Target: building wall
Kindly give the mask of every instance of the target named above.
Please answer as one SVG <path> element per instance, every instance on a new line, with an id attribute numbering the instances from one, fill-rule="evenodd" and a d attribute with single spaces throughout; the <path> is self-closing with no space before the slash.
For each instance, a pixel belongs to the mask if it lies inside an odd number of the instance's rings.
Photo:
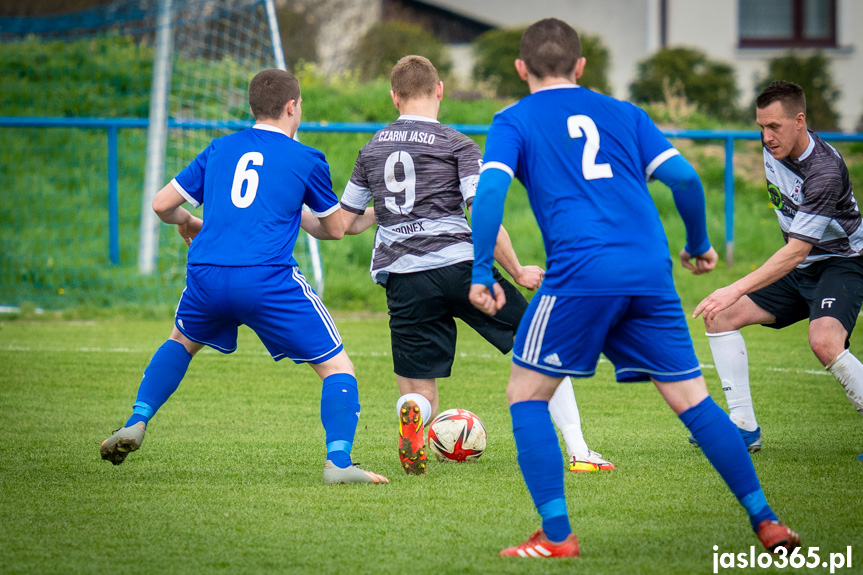
<path id="1" fill-rule="evenodd" d="M 741 105 L 750 105 L 754 99 L 756 83 L 766 75 L 768 60 L 788 53 L 786 49 L 738 48 L 738 0 L 668 0 L 668 45 L 683 45 L 698 48 L 713 58 L 731 64 L 736 72 Z M 835 82 L 842 93 L 836 110 L 840 113 L 840 127 L 846 131 L 853 131 L 863 113 L 863 37 L 859 33 L 863 28 L 863 4 L 857 0 L 837 0 L 839 48 L 821 50 L 832 62 L 831 71 Z"/>
<path id="2" fill-rule="evenodd" d="M 524 26 L 544 17 L 557 17 L 571 24 L 578 32 L 598 35 L 609 49 L 611 62 L 608 74 L 613 96 L 624 99 L 629 98 L 629 85 L 636 76 L 638 63 L 658 50 L 662 42 L 661 13 L 662 0 L 453 0 L 423 0 L 422 4 L 429 5 L 497 27 L 513 27 Z M 700 49 L 712 58 L 731 64 L 736 71 L 741 105 L 749 105 L 754 98 L 754 86 L 766 72 L 768 60 L 784 54 L 787 50 L 738 48 L 738 0 L 664 0 L 667 8 L 666 41 L 668 46 L 683 45 Z M 369 27 L 383 17 L 384 0 L 276 0 L 304 6 L 319 18 L 322 30 L 317 44 L 319 62 L 326 73 L 342 72 L 347 68 L 350 55 L 356 43 Z M 863 0 L 837 0 L 839 48 L 822 51 L 832 62 L 833 78 L 842 92 L 838 107 L 841 128 L 847 131 L 854 130 L 863 113 L 863 11 Z M 468 76 L 472 67 L 470 52 L 460 45 L 454 53 L 456 75 Z"/>
<path id="3" fill-rule="evenodd" d="M 320 24 L 316 47 L 319 65 L 324 74 L 337 74 L 346 71 L 349 67 L 350 59 L 359 41 L 368 29 L 382 19 L 382 0 L 276 0 L 277 6 L 286 6 L 310 16 Z"/>
<path id="4" fill-rule="evenodd" d="M 637 62 L 651 53 L 658 45 L 658 0 L 533 0 L 529 2 L 502 0 L 491 1 L 487 0 L 427 0 L 430 4 L 500 27 L 514 27 L 525 26 L 545 17 L 555 17 L 566 21 L 580 33 L 588 33 L 599 36 L 610 51 L 611 66 L 608 77 L 615 97 L 624 98 L 628 97 L 628 86 L 634 76 Z"/>

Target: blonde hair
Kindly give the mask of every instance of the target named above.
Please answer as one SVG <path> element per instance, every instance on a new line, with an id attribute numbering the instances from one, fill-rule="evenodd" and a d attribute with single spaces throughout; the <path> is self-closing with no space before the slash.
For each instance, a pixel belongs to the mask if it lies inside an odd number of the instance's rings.
<path id="1" fill-rule="evenodd" d="M 400 59 L 393 68 L 391 74 L 391 86 L 394 93 L 403 100 L 408 100 L 419 97 L 429 97 L 434 95 L 440 80 L 437 70 L 428 58 L 416 55 L 409 55 Z"/>

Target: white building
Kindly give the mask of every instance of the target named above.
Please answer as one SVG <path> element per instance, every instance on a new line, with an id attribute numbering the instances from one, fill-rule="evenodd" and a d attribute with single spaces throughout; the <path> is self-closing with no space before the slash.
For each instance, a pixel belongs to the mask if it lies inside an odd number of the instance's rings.
<path id="1" fill-rule="evenodd" d="M 841 129 L 852 132 L 863 115 L 863 0 L 529 0 L 428 0 L 413 2 L 406 0 L 385 0 L 384 4 L 396 2 L 440 9 L 494 27 L 511 27 L 522 26 L 545 17 L 555 17 L 569 22 L 576 30 L 600 36 L 611 53 L 611 68 L 608 75 L 615 98 L 627 98 L 629 85 L 637 74 L 637 63 L 664 46 L 687 46 L 703 51 L 712 59 L 730 64 L 736 71 L 741 105 L 749 105 L 755 96 L 754 86 L 766 73 L 768 60 L 784 55 L 792 48 L 807 53 L 818 48 L 831 62 L 831 72 L 841 94 L 837 107 Z M 466 70 L 464 51 L 460 51 L 461 72 Z"/>

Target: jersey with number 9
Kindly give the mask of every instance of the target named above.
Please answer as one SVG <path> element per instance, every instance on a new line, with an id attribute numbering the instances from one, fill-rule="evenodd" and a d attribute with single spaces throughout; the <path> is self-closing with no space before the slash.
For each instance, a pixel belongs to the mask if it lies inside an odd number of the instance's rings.
<path id="1" fill-rule="evenodd" d="M 192 206 L 205 205 L 204 225 L 189 249 L 188 260 L 189 265 L 204 264 L 222 266 L 297 265 L 292 254 L 300 225 L 302 204 L 306 204 L 316 216 L 323 217 L 338 209 L 338 199 L 333 192 L 328 165 L 323 154 L 292 139 L 280 129 L 264 124 L 258 124 L 253 127 L 215 140 L 171 182 Z"/>

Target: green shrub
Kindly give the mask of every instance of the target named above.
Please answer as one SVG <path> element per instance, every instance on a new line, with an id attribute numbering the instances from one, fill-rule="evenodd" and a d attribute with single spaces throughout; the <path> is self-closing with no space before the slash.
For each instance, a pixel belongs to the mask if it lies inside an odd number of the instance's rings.
<path id="1" fill-rule="evenodd" d="M 294 70 L 301 62 L 313 62 L 317 61 L 316 40 L 320 27 L 319 23 L 309 15 L 293 10 L 287 6 L 277 10 L 278 26 L 286 64 L 288 70 Z"/>
<path id="2" fill-rule="evenodd" d="M 429 32 L 418 25 L 400 21 L 388 21 L 373 25 L 362 38 L 352 58 L 352 67 L 357 69 L 361 80 L 371 80 L 382 77 L 389 78 L 392 67 L 403 56 L 414 54 L 423 56 L 432 61 L 442 78 L 450 73 L 452 66 L 444 44 Z"/>
<path id="3" fill-rule="evenodd" d="M 805 90 L 807 105 L 807 123 L 809 128 L 816 130 L 833 131 L 838 129 L 838 116 L 835 106 L 840 94 L 833 81 L 829 60 L 822 53 L 816 53 L 808 57 L 798 56 L 793 53 L 769 61 L 767 76 L 756 85 L 758 94 L 771 82 L 777 80 L 784 80 L 798 84 Z"/>
<path id="4" fill-rule="evenodd" d="M 637 79 L 630 85 L 630 93 L 634 102 L 642 104 L 665 102 L 673 98 L 685 97 L 688 101 L 696 104 L 701 111 L 710 116 L 723 120 L 735 120 L 741 115 L 736 106 L 738 92 L 732 67 L 726 64 L 711 60 L 703 53 L 697 50 L 677 47 L 679 48 L 665 48 L 639 63 Z"/>
<path id="5" fill-rule="evenodd" d="M 4 115 L 58 116 L 65 117 L 147 117 L 149 112 L 149 91 L 152 73 L 153 49 L 143 44 L 136 44 L 130 37 L 94 38 L 65 43 L 58 41 L 41 41 L 33 36 L 22 41 L 3 43 L 0 52 L 0 103 Z"/>
<path id="6" fill-rule="evenodd" d="M 528 95 L 528 89 L 524 81 L 519 78 L 514 66 L 514 61 L 518 58 L 521 38 L 526 28 L 515 29 L 493 29 L 479 36 L 474 43 L 474 51 L 476 58 L 474 73 L 475 79 L 493 82 L 496 86 L 496 92 L 499 97 L 510 98 L 519 98 Z M 582 55 L 588 60 L 583 77 L 579 80 L 579 84 L 589 88 L 606 94 L 610 93 L 607 71 L 610 58 L 608 50 L 598 37 L 587 35 L 581 35 Z"/>

